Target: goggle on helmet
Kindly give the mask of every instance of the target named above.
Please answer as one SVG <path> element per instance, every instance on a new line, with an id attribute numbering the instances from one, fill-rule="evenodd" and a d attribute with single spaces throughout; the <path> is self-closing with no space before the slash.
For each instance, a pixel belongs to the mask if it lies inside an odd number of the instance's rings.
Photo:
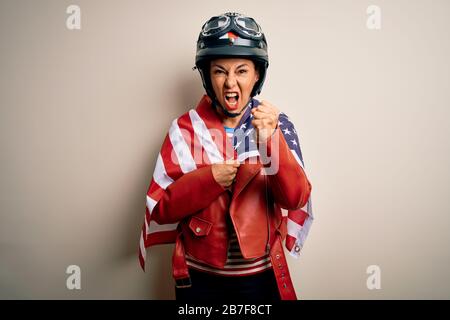
<path id="1" fill-rule="evenodd" d="M 259 71 L 259 79 L 252 90 L 251 97 L 260 93 L 264 82 L 266 73 L 269 63 L 268 57 L 267 42 L 260 26 L 253 18 L 237 13 L 228 12 L 219 16 L 215 16 L 209 19 L 203 26 L 198 38 L 195 64 L 201 75 L 204 87 L 207 93 L 210 97 L 214 98 L 214 92 L 211 85 L 209 75 L 209 62 L 213 59 L 219 58 L 236 57 L 245 58 L 253 60 Z"/>
<path id="2" fill-rule="evenodd" d="M 208 37 L 213 36 L 217 34 L 222 34 L 228 31 L 230 31 L 235 27 L 236 31 L 242 32 L 242 36 L 257 39 L 255 40 L 262 38 L 262 32 L 261 28 L 258 24 L 253 18 L 244 16 L 244 15 L 236 13 L 227 13 L 220 16 L 213 17 L 209 20 L 203 25 L 201 33 L 203 37 Z"/>

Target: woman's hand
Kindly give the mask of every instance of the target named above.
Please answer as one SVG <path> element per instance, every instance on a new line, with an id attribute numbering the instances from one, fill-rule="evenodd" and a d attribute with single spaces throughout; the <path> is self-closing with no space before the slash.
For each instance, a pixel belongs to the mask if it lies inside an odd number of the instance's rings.
<path id="1" fill-rule="evenodd" d="M 212 173 L 214 178 L 221 186 L 225 188 L 229 188 L 233 182 L 237 173 L 238 169 L 240 165 L 240 162 L 236 160 L 228 160 L 222 163 L 212 164 Z"/>
<path id="2" fill-rule="evenodd" d="M 252 109 L 251 112 L 253 116 L 252 124 L 256 130 L 256 138 L 258 142 L 265 142 L 274 132 L 277 127 L 278 123 L 278 118 L 280 111 L 274 106 L 268 102 L 263 100 L 257 107 Z"/>

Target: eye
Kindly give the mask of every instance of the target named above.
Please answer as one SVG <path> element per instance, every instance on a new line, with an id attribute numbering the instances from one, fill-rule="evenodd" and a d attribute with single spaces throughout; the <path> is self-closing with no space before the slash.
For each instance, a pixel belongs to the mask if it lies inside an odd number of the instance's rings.
<path id="1" fill-rule="evenodd" d="M 240 73 L 238 74 L 243 74 L 247 73 L 248 70 L 244 69 L 242 69 L 238 71 Z"/>
<path id="2" fill-rule="evenodd" d="M 219 74 L 224 73 L 223 70 L 217 69 L 212 72 L 215 74 Z"/>

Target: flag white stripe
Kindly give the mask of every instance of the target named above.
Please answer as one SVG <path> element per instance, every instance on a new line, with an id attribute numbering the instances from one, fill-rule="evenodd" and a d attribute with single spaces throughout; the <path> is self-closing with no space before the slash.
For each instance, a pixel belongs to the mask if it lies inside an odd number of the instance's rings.
<path id="1" fill-rule="evenodd" d="M 179 164 L 183 173 L 187 173 L 196 169 L 196 165 L 191 153 L 190 149 L 181 133 L 180 129 L 177 123 L 178 119 L 175 119 L 172 124 L 169 130 L 169 137 L 176 155 Z"/>
<path id="2" fill-rule="evenodd" d="M 308 212 L 308 203 L 309 201 L 300 209 L 306 212 Z"/>
<path id="3" fill-rule="evenodd" d="M 157 160 L 153 177 L 154 180 L 161 188 L 166 189 L 168 185 L 170 185 L 173 181 L 173 179 L 168 176 L 165 169 L 161 154 L 159 152 Z"/>
<path id="4" fill-rule="evenodd" d="M 297 237 L 299 242 L 303 245 L 305 241 L 307 236 L 308 236 L 309 230 L 314 219 L 313 213 L 312 211 L 311 196 L 310 196 L 307 204 L 308 208 L 308 215 L 304 222 L 302 230 L 300 230 L 298 235 Z"/>
<path id="5" fill-rule="evenodd" d="M 158 202 L 152 199 L 152 198 L 147 195 L 147 207 L 150 213 L 150 216 L 152 212 L 157 203 Z"/>
<path id="6" fill-rule="evenodd" d="M 189 112 L 190 119 L 195 133 L 198 139 L 208 155 L 209 159 L 211 163 L 218 163 L 223 161 L 223 157 L 219 151 L 216 144 L 214 142 L 209 131 L 204 122 L 200 117 L 196 111 L 192 109 Z"/>
<path id="7" fill-rule="evenodd" d="M 147 234 L 164 231 L 171 231 L 176 230 L 178 223 L 168 224 L 159 224 L 157 223 L 153 220 L 151 220 L 150 223 L 149 228 L 147 232 Z"/>
<path id="8" fill-rule="evenodd" d="M 303 246 L 309 232 L 309 230 L 313 221 L 313 220 L 312 216 L 309 216 L 308 214 L 308 216 L 305 220 L 304 224 L 301 230 L 300 229 L 297 235 L 298 242 Z"/>
<path id="9" fill-rule="evenodd" d="M 145 230 L 146 235 L 149 229 L 148 223 L 146 217 L 144 218 Z"/>
<path id="10" fill-rule="evenodd" d="M 304 222 L 302 227 L 298 229 L 297 230 L 295 226 L 294 225 L 290 231 L 289 228 L 289 219 L 288 222 L 288 234 L 292 236 L 296 239 L 295 244 L 289 254 L 295 258 L 299 258 L 301 250 L 297 252 L 295 249 L 297 245 L 301 248 L 302 248 L 306 239 L 308 235 L 309 231 L 314 219 L 312 211 L 311 196 L 310 197 L 306 205 L 307 207 L 307 211 L 308 215 Z M 296 224 L 296 223 L 292 221 L 292 224 Z"/>
<path id="11" fill-rule="evenodd" d="M 291 236 L 295 238 L 298 238 L 298 235 L 301 230 L 303 227 L 295 222 L 289 218 L 287 220 L 287 233 Z"/>
<path id="12" fill-rule="evenodd" d="M 312 207 L 312 201 L 311 194 L 310 196 L 307 203 L 307 211 L 309 216 L 313 219 L 314 219 L 314 217 Z"/>

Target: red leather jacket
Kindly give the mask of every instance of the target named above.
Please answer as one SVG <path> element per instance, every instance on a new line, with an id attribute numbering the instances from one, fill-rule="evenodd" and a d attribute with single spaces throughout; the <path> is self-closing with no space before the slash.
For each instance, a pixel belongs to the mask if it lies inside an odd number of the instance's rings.
<path id="1" fill-rule="evenodd" d="M 270 162 L 266 164 L 248 159 L 240 165 L 231 192 L 227 190 L 217 183 L 212 174 L 211 165 L 203 167 L 185 174 L 169 186 L 160 200 L 153 210 L 152 217 L 159 224 L 180 222 L 181 236 L 177 242 L 174 254 L 174 278 L 185 277 L 185 265 L 181 263 L 182 267 L 177 266 L 177 261 L 186 251 L 198 260 L 215 267 L 223 267 L 227 259 L 228 237 L 226 218 L 228 211 L 235 228 L 242 254 L 246 258 L 256 258 L 264 255 L 269 245 L 274 270 L 284 269 L 277 279 L 279 287 L 286 287 L 288 271 L 280 241 L 286 235 L 286 222 L 281 213 L 281 209 L 294 210 L 302 207 L 307 203 L 311 190 L 311 185 L 289 148 L 279 127 L 265 144 Z M 279 169 L 276 174 L 268 175 L 261 174 L 266 167 L 272 166 L 276 161 Z M 277 139 L 279 152 L 272 152 L 270 139 Z M 289 289 L 293 291 L 292 283 Z"/>

